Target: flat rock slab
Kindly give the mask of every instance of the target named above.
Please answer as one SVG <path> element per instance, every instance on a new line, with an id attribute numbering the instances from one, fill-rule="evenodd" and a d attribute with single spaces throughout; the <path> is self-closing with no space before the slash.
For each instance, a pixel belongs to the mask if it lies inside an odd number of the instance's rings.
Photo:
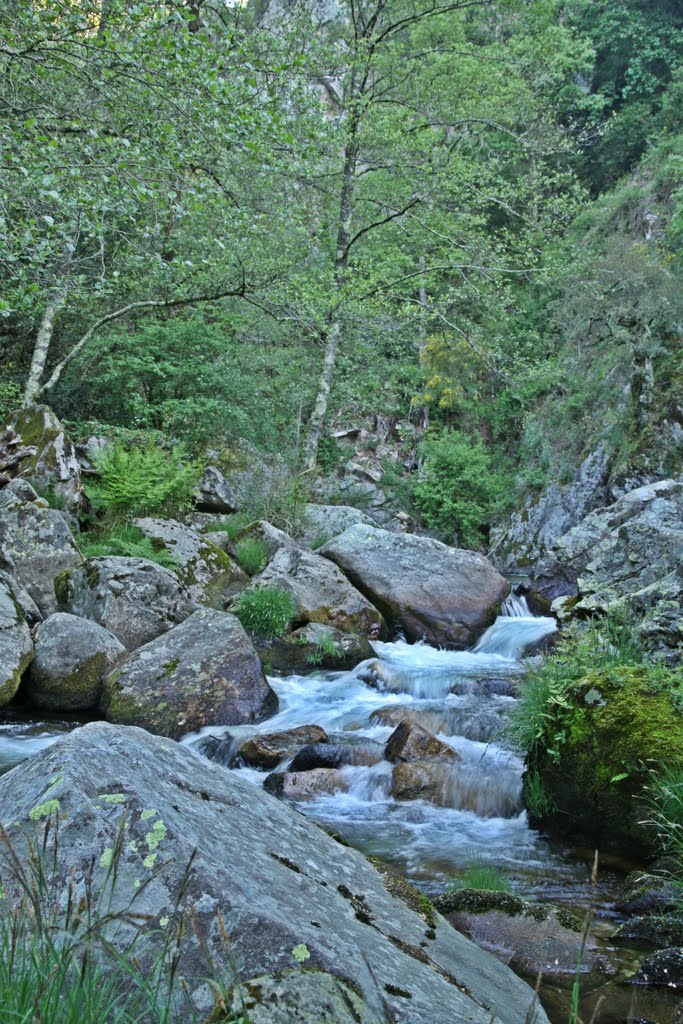
<path id="1" fill-rule="evenodd" d="M 267 682 L 256 651 L 239 621 L 231 614 L 211 609 L 200 609 L 180 625 L 137 650 L 117 666 L 105 679 L 100 708 L 109 721 L 141 726 L 155 733 L 176 738 L 205 726 L 244 724 L 272 714 L 277 708 L 277 699 Z"/>
<path id="2" fill-rule="evenodd" d="M 95 893 L 110 869 L 111 854 L 125 814 L 126 838 L 118 864 L 112 907 L 128 906 L 133 892 L 138 894 L 132 908 L 172 927 L 178 889 L 192 854 L 194 858 L 181 908 L 193 906 L 197 926 L 204 934 L 218 970 L 230 985 L 234 963 L 242 980 L 303 968 L 326 972 L 353 988 L 369 1007 L 380 993 L 389 1017 L 398 1024 L 489 1024 L 494 1013 L 498 1024 L 523 1024 L 534 993 L 505 966 L 452 929 L 442 918 L 423 917 L 389 893 L 381 876 L 361 854 L 334 841 L 314 823 L 245 780 L 197 756 L 189 748 L 138 729 L 94 723 L 76 731 L 0 779 L 0 818 L 20 858 L 26 855 L 26 840 L 41 837 L 48 814 L 59 816 L 59 842 L 56 857 L 56 887 L 65 897 L 72 877 L 78 894 L 93 862 Z M 179 965 L 199 1020 L 211 1013 L 213 998 L 207 979 L 209 971 L 197 945 L 194 929 L 188 926 Z M 147 959 L 160 952 L 165 930 L 151 929 Z M 220 938 L 219 911 L 230 935 L 230 950 Z M 14 899 L 13 879 L 2 877 L 8 900 Z M 320 1024 L 320 1017 L 309 1012 L 302 1024 Z M 547 1024 L 546 1015 L 539 1009 L 537 1024 Z M 182 1020 L 195 1019 L 189 1011 Z"/>
<path id="3" fill-rule="evenodd" d="M 456 649 L 471 647 L 496 616 L 499 606 L 509 591 L 509 584 L 485 557 L 477 553 L 453 548 L 427 537 L 410 534 L 397 534 L 364 525 L 351 526 L 320 549 L 320 554 L 336 563 L 354 585 L 382 612 L 389 623 L 403 632 L 408 641 L 426 640 L 430 644 Z"/>

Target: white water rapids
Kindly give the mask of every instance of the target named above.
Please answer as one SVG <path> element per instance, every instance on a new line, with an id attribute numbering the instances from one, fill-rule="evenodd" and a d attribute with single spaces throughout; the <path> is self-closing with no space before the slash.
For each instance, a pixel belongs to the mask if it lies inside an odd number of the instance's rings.
<path id="1" fill-rule="evenodd" d="M 522 761 L 498 740 L 514 701 L 515 683 L 525 666 L 520 657 L 529 645 L 556 631 L 554 619 L 532 617 L 522 597 L 507 600 L 502 613 L 472 651 L 456 652 L 401 641 L 372 644 L 380 661 L 362 663 L 350 672 L 327 672 L 269 680 L 280 701 L 277 715 L 257 725 L 225 728 L 210 727 L 184 740 L 200 753 L 213 743 L 208 737 L 223 738 L 221 758 L 227 764 L 243 738 L 314 724 L 323 727 L 333 743 L 385 744 L 404 712 L 455 749 L 461 759 L 441 771 L 434 800 L 396 800 L 391 796 L 392 765 L 383 760 L 371 766 L 347 766 L 340 769 L 346 789 L 297 803 L 300 810 L 342 833 L 353 846 L 390 861 L 411 878 L 442 885 L 474 858 L 487 859 L 520 876 L 547 873 L 549 858 L 558 861 L 556 874 L 566 874 L 567 866 L 528 825 L 521 801 Z M 239 766 L 233 770 L 261 785 L 268 773 Z M 276 770 L 287 770 L 287 759 Z"/>

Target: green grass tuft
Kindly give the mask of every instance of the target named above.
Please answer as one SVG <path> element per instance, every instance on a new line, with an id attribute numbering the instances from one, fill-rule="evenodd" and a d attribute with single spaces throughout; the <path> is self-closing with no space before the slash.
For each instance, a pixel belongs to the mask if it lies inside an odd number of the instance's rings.
<path id="1" fill-rule="evenodd" d="M 241 566 L 249 576 L 254 576 L 261 572 L 266 566 L 268 558 L 268 549 L 265 543 L 257 538 L 251 537 L 245 537 L 236 544 L 235 549 L 235 555 Z"/>
<path id="2" fill-rule="evenodd" d="M 129 525 L 116 525 L 93 533 L 81 535 L 78 539 L 79 548 L 85 558 L 108 556 L 121 556 L 147 559 L 167 568 L 174 569 L 178 567 L 178 562 L 166 548 L 157 546 L 139 528 Z"/>
<path id="3" fill-rule="evenodd" d="M 511 892 L 510 880 L 499 868 L 480 857 L 475 857 L 468 864 L 461 878 L 453 882 L 452 889 L 474 889 L 482 891 L 501 892 Z"/>
<path id="4" fill-rule="evenodd" d="M 277 587 L 260 587 L 253 590 L 247 590 L 241 594 L 234 609 L 235 614 L 248 632 L 267 639 L 272 639 L 282 636 L 288 629 L 297 611 L 297 603 L 291 594 Z"/>

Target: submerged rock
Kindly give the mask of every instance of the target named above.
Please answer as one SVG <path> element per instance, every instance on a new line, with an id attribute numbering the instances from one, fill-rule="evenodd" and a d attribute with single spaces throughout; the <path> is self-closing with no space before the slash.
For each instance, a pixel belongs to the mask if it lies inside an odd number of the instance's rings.
<path id="1" fill-rule="evenodd" d="M 175 738 L 208 725 L 235 725 L 253 721 L 277 710 L 277 699 L 267 682 L 254 647 L 239 621 L 231 614 L 202 608 L 178 626 L 135 651 L 107 676 L 104 682 L 100 706 L 108 721 L 142 726 L 152 732 Z"/>
<path id="2" fill-rule="evenodd" d="M 7 485 L 0 493 L 0 552 L 7 571 L 28 593 L 43 617 L 57 611 L 57 598 L 55 592 L 55 580 L 62 572 L 79 566 L 83 560 L 66 520 L 60 512 L 46 506 L 27 482 L 17 480 Z"/>
<path id="3" fill-rule="evenodd" d="M 182 587 L 173 572 L 146 559 L 112 556 L 90 558 L 80 569 L 62 573 L 55 584 L 61 610 L 96 621 L 116 637 L 130 653 L 185 620 L 196 609 L 196 604 Z"/>
<path id="4" fill-rule="evenodd" d="M 363 636 L 374 635 L 378 637 L 386 635 L 386 628 L 381 614 L 348 580 L 342 571 L 328 560 L 312 552 L 296 547 L 282 547 L 277 551 L 264 571 L 251 582 L 250 589 L 266 586 L 275 586 L 287 591 L 295 598 L 298 608 L 295 620 L 297 624 L 316 623 L 328 625 L 347 633 L 356 633 Z"/>
<path id="5" fill-rule="evenodd" d="M 429 760 L 460 760 L 459 756 L 455 750 L 431 734 L 419 724 L 403 719 L 387 741 L 385 752 L 386 761 L 394 762 L 409 762 Z"/>
<path id="6" fill-rule="evenodd" d="M 19 687 L 23 673 L 29 665 L 33 657 L 33 646 L 30 631 L 15 601 L 11 589 L 4 583 L 0 581 L 0 707 L 6 705 L 15 695 Z"/>
<path id="7" fill-rule="evenodd" d="M 114 636 L 94 621 L 63 613 L 54 613 L 35 629 L 35 658 L 31 665 L 26 677 L 26 692 L 34 704 L 41 709 L 66 711 L 91 709 L 98 706 L 103 679 L 114 664 L 125 656 L 126 650 Z"/>
<path id="8" fill-rule="evenodd" d="M 298 771 L 274 772 L 265 779 L 264 788 L 267 792 L 279 797 L 298 801 L 312 799 L 321 795 L 347 791 L 349 783 L 338 769 L 320 767 L 309 770 Z"/>
<path id="9" fill-rule="evenodd" d="M 663 987 L 673 991 L 683 991 L 683 946 L 659 951 L 653 954 L 644 961 L 634 976 L 629 979 L 630 983 L 635 985 L 653 987 Z"/>
<path id="10" fill-rule="evenodd" d="M 316 725 L 298 727 L 285 731 L 258 735 L 243 741 L 235 751 L 235 759 L 243 764 L 267 770 L 273 769 L 284 759 L 291 756 L 307 744 L 321 745 L 328 743 L 328 736 L 324 729 Z"/>
<path id="11" fill-rule="evenodd" d="M 369 766 L 379 763 L 383 758 L 383 750 L 382 745 L 371 740 L 366 740 L 359 742 L 345 742 L 329 739 L 324 743 L 310 743 L 300 749 L 293 759 L 289 767 L 290 772 L 307 772 L 320 768 L 339 768 L 347 765 L 360 766 Z"/>
<path id="12" fill-rule="evenodd" d="M 571 984 L 576 976 L 578 966 L 580 976 L 585 980 L 588 976 L 613 973 L 607 961 L 601 957 L 596 941 L 589 936 L 584 943 L 582 921 L 566 910 L 544 904 L 530 904 L 512 893 L 466 889 L 459 889 L 445 894 L 434 901 L 435 908 L 459 931 L 512 967 L 518 973 L 534 981 L 541 975 L 545 982 Z"/>
<path id="13" fill-rule="evenodd" d="M 196 756 L 189 748 L 140 730 L 95 723 L 78 730 L 0 780 L 0 818 L 20 859 L 26 858 L 29 839 L 39 847 L 49 814 L 59 818 L 59 843 L 49 861 L 51 891 L 65 898 L 71 884 L 79 898 L 91 873 L 95 899 L 102 893 L 125 817 L 125 840 L 116 859 L 115 885 L 106 907 L 149 915 L 149 926 L 134 947 L 143 971 L 154 965 L 181 913 L 192 911 L 195 927 L 186 926 L 177 969 L 186 982 L 189 1003 L 179 1003 L 178 1024 L 210 1018 L 215 993 L 208 981 L 216 973 L 227 985 L 296 970 L 308 979 L 311 970 L 328 973 L 358 994 L 351 1005 L 363 1024 L 376 1024 L 363 1006 L 384 1005 L 385 1016 L 405 1024 L 489 1024 L 494 1013 L 498 1024 L 523 1024 L 534 994 L 528 985 L 437 916 L 431 924 L 388 891 L 381 876 L 361 854 L 334 841 L 308 819 L 245 780 Z M 20 887 L 3 871 L 3 890 L 10 906 Z M 109 937 L 117 946 L 130 940 L 130 930 L 112 930 Z M 208 966 L 196 934 L 204 935 L 214 966 Z M 318 1007 L 304 1017 L 301 1024 L 322 1024 Z M 230 937 L 229 946 L 221 939 L 219 914 Z M 298 987 L 288 985 L 282 999 L 291 1002 Z M 258 982 L 252 1001 L 260 1003 L 259 992 L 272 991 Z M 177 907 L 178 893 L 192 857 L 191 867 Z M 544 1012 L 537 1008 L 536 1024 L 548 1024 Z M 301 989 L 304 1007 L 310 1005 L 309 989 Z M 333 998 L 324 986 L 320 998 Z"/>
<path id="14" fill-rule="evenodd" d="M 472 646 L 494 619 L 498 609 L 509 589 L 509 584 L 485 557 L 474 552 L 451 548 L 431 538 L 409 534 L 397 534 L 363 525 L 351 527 L 323 547 L 320 553 L 341 567 L 354 585 L 382 612 L 389 624 L 403 632 L 409 641 L 424 639 L 432 645 L 461 649 Z"/>

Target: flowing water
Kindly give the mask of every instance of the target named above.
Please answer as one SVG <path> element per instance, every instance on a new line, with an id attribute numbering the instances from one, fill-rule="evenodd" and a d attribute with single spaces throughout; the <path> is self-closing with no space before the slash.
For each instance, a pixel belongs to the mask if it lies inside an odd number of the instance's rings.
<path id="1" fill-rule="evenodd" d="M 596 892 L 590 882 L 592 853 L 550 841 L 529 827 L 521 799 L 523 764 L 505 741 L 505 728 L 524 669 L 524 653 L 556 630 L 555 620 L 531 616 L 523 598 L 513 595 L 505 602 L 500 616 L 471 651 L 453 652 L 401 641 L 373 644 L 377 659 L 360 664 L 351 672 L 326 672 L 269 680 L 279 699 L 278 714 L 255 726 L 206 728 L 182 741 L 195 751 L 233 765 L 236 749 L 246 737 L 315 724 L 324 728 L 334 745 L 357 748 L 355 761 L 375 762 L 342 766 L 338 790 L 297 801 L 298 809 L 339 833 L 354 847 L 387 861 L 430 896 L 440 894 L 475 862 L 494 866 L 508 878 L 512 889 L 528 899 L 566 904 L 580 915 L 598 898 L 597 931 L 608 935 L 617 920 L 611 905 L 620 875 L 602 870 Z M 428 799 L 396 800 L 392 795 L 392 765 L 381 759 L 383 746 L 400 720 L 406 717 L 420 724 L 457 752 L 459 761 L 439 765 Z M 82 723 L 57 720 L 36 722 L 6 715 L 0 727 L 0 774 L 57 739 L 60 733 Z M 639 1015 L 668 1024 L 672 1010 L 665 996 L 638 995 L 637 1008 L 633 1002 L 633 989 L 611 983 L 604 993 L 611 1012 L 601 1011 L 595 1020 L 615 1022 Z M 567 1019 L 568 992 L 545 989 L 541 995 L 554 1023 L 563 1024 Z M 618 973 L 633 967 L 628 957 L 604 943 Z M 233 770 L 260 786 L 269 773 L 237 765 Z M 276 770 L 285 772 L 289 762 L 285 759 Z"/>

